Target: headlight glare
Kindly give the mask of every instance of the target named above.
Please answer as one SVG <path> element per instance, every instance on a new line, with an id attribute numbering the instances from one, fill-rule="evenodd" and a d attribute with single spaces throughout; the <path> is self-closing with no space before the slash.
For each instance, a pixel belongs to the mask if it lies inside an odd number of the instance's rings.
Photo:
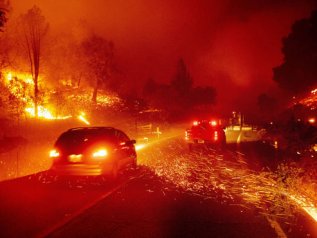
<path id="1" fill-rule="evenodd" d="M 60 153 L 55 149 L 54 149 L 50 151 L 49 156 L 49 157 L 54 158 L 56 158 L 60 156 Z"/>

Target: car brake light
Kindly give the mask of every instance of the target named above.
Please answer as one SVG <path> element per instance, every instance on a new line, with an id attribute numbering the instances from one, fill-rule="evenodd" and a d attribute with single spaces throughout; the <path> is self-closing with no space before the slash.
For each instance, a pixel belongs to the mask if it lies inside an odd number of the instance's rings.
<path id="1" fill-rule="evenodd" d="M 102 149 L 98 150 L 92 153 L 94 154 L 92 154 L 93 158 L 99 159 L 97 158 L 103 158 L 107 156 L 108 155 L 108 151 L 105 149 Z"/>
<path id="2" fill-rule="evenodd" d="M 54 158 L 56 158 L 60 156 L 60 153 L 56 150 L 54 149 L 50 151 L 49 156 L 49 157 Z"/>

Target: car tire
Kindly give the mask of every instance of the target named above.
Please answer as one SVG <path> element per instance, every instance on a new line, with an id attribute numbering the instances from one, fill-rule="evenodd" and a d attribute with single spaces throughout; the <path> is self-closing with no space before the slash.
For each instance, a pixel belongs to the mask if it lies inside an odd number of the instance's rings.
<path id="1" fill-rule="evenodd" d="M 132 169 L 135 170 L 136 170 L 138 166 L 137 163 L 137 159 L 135 158 L 132 163 L 131 166 Z"/>
<path id="2" fill-rule="evenodd" d="M 119 170 L 118 172 L 118 167 L 117 163 L 114 163 L 111 171 L 110 178 L 110 179 L 115 180 L 118 178 L 118 174 Z"/>

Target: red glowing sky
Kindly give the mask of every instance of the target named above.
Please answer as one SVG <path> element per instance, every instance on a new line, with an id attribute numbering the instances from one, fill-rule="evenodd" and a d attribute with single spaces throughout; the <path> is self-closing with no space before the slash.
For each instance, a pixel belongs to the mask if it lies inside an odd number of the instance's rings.
<path id="1" fill-rule="evenodd" d="M 106 38 L 114 41 L 117 51 L 117 56 L 127 79 L 133 81 L 137 86 L 141 86 L 144 81 L 150 77 L 161 82 L 169 82 L 175 72 L 176 63 L 179 58 L 183 57 L 194 79 L 195 85 L 208 85 L 215 86 L 218 91 L 218 102 L 234 109 L 240 105 L 247 107 L 256 105 L 255 101 L 258 94 L 272 90 L 275 86 L 272 80 L 272 68 L 280 64 L 283 58 L 281 51 L 281 39 L 289 33 L 292 24 L 295 20 L 309 16 L 314 6 L 314 0 L 202 0 L 198 1 L 192 0 L 88 0 L 11 0 L 14 16 L 24 12 L 35 4 L 39 6 L 50 23 L 52 30 L 73 29 L 80 20 L 84 20 L 89 27 Z"/>

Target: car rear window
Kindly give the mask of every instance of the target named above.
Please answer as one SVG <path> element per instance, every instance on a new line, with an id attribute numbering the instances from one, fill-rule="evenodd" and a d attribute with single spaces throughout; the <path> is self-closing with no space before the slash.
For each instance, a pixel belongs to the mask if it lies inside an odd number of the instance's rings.
<path id="1" fill-rule="evenodd" d="M 115 131 L 113 130 L 88 129 L 87 129 L 82 129 L 84 130 L 78 130 L 68 131 L 64 133 L 60 136 L 56 142 L 56 146 L 60 146 L 65 147 L 75 145 L 79 146 L 85 144 L 85 145 L 89 145 L 98 141 L 101 140 L 114 143 L 115 141 L 116 143 Z"/>

